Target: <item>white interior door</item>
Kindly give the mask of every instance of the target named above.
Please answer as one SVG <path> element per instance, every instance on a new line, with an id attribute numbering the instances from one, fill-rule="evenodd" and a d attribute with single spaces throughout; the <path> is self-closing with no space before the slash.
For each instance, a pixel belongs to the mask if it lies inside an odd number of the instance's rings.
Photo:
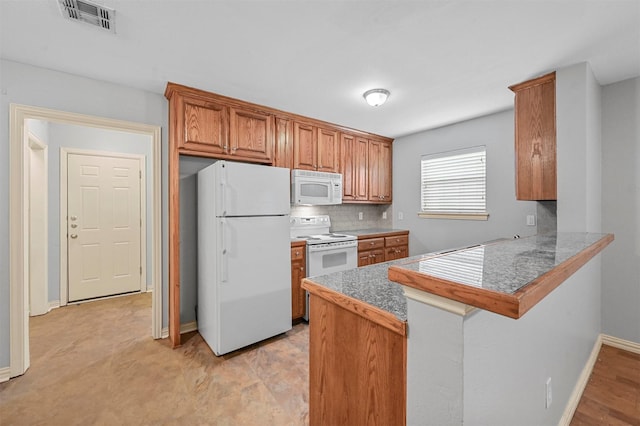
<path id="1" fill-rule="evenodd" d="M 78 154 L 68 154 L 67 171 L 68 175 L 67 190 L 67 236 L 68 258 L 68 301 L 75 301 L 141 290 L 141 174 L 140 159 Z"/>

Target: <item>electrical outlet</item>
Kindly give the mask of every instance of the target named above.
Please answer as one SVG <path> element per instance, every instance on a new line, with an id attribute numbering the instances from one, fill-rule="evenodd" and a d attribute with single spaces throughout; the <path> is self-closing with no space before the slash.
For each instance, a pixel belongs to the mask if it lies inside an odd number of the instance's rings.
<path id="1" fill-rule="evenodd" d="M 552 389 L 551 378 L 549 377 L 546 382 L 546 397 L 545 408 L 550 408 L 550 407 L 552 403 Z"/>
<path id="2" fill-rule="evenodd" d="M 526 222 L 527 226 L 535 226 L 536 224 L 536 219 L 535 215 L 527 215 L 526 218 Z"/>
<path id="3" fill-rule="evenodd" d="M 359 220 L 363 220 L 363 212 L 359 212 L 358 214 L 358 218 Z"/>
<path id="4" fill-rule="evenodd" d="M 399 212 L 398 215 L 398 220 L 403 220 L 403 212 Z"/>
<path id="5" fill-rule="evenodd" d="M 382 215 L 382 219 L 385 220 L 387 219 L 387 212 L 383 212 Z"/>

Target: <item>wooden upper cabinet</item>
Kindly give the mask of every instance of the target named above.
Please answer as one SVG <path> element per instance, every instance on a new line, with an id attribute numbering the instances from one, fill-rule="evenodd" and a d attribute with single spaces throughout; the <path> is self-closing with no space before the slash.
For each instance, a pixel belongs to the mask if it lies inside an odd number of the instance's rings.
<path id="1" fill-rule="evenodd" d="M 324 128 L 318 128 L 317 131 L 317 171 L 337 173 L 338 171 L 338 155 L 339 151 L 338 146 L 339 142 L 338 131 Z"/>
<path id="2" fill-rule="evenodd" d="M 268 163 L 272 163 L 274 155 L 273 140 L 273 117 L 271 114 L 255 111 L 246 110 L 232 107 L 230 110 L 230 154 L 239 156 L 248 159 L 254 159 L 261 162 Z"/>
<path id="3" fill-rule="evenodd" d="M 338 144 L 339 142 L 337 130 L 330 129 L 319 127 L 306 123 L 294 122 L 293 127 L 293 138 L 294 142 L 293 146 L 294 168 L 301 169 L 328 172 L 338 172 Z"/>
<path id="4" fill-rule="evenodd" d="M 391 143 L 386 141 L 369 140 L 369 148 L 368 152 L 369 164 L 369 195 L 368 197 L 369 201 L 377 203 L 391 203 L 392 199 L 392 177 L 391 173 L 392 161 L 392 150 Z"/>
<path id="5" fill-rule="evenodd" d="M 360 201 L 368 202 L 368 139 L 345 133 L 340 134 L 340 148 L 339 152 L 340 164 L 339 171 L 343 176 L 343 202 Z"/>
<path id="6" fill-rule="evenodd" d="M 516 174 L 516 196 L 518 200 L 557 200 L 556 132 L 555 101 L 555 72 L 538 78 L 509 87 L 515 94 L 515 140 Z"/>
<path id="7" fill-rule="evenodd" d="M 298 169 L 313 170 L 317 170 L 317 128 L 313 125 L 296 122 L 295 121 L 293 126 L 294 132 L 294 168 Z"/>
<path id="8" fill-rule="evenodd" d="M 274 166 L 287 168 L 291 169 L 294 168 L 293 163 L 293 123 L 291 120 L 281 117 L 275 117 L 275 145 L 274 147 L 275 151 Z"/>
<path id="9" fill-rule="evenodd" d="M 182 128 L 180 133 L 183 137 L 178 142 L 178 147 L 190 150 L 219 154 L 223 154 L 227 152 L 228 148 L 228 107 L 220 103 L 215 102 L 195 97 L 183 96 L 179 100 L 178 105 L 182 107 L 183 115 L 183 120 L 178 120 L 177 125 Z"/>

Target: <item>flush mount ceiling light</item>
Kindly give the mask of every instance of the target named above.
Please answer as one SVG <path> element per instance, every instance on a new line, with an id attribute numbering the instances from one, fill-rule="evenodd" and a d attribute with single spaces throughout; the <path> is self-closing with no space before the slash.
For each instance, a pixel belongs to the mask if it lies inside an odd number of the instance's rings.
<path id="1" fill-rule="evenodd" d="M 372 89 L 365 92 L 363 96 L 369 105 L 374 106 L 379 106 L 385 103 L 390 93 L 388 90 L 379 88 L 377 89 Z"/>

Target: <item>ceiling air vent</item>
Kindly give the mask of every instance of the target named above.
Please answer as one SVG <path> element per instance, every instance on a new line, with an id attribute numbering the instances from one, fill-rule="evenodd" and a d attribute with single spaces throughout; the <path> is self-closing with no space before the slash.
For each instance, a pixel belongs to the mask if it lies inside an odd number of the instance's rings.
<path id="1" fill-rule="evenodd" d="M 107 7 L 84 0 L 58 0 L 61 13 L 66 18 L 97 26 L 115 34 L 115 10 Z"/>

